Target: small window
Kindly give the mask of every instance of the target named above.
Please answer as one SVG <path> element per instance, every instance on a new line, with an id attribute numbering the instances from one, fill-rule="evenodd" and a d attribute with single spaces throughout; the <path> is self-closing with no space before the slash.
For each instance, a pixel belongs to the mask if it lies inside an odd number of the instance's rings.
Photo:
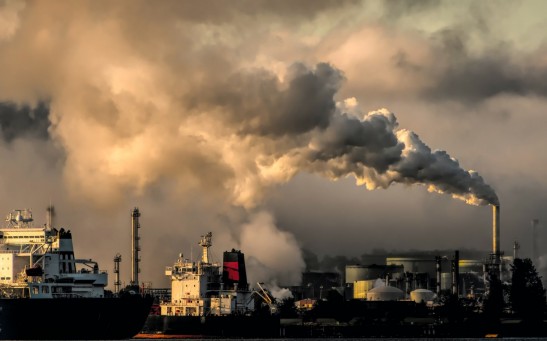
<path id="1" fill-rule="evenodd" d="M 49 292 L 49 287 L 47 285 L 43 285 L 45 286 L 42 286 L 42 293 L 48 294 Z"/>
<path id="2" fill-rule="evenodd" d="M 35 295 L 39 293 L 39 288 L 37 286 L 33 286 L 32 289 L 32 294 Z"/>

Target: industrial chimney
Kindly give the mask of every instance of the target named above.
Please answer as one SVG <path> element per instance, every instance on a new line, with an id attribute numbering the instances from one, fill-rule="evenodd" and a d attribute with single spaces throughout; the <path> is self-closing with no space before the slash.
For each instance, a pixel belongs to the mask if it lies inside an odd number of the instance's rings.
<path id="1" fill-rule="evenodd" d="M 497 264 L 499 264 L 501 260 L 500 247 L 500 206 L 498 205 L 493 205 L 493 247 L 492 252 L 493 250 L 493 256 L 496 263 Z"/>

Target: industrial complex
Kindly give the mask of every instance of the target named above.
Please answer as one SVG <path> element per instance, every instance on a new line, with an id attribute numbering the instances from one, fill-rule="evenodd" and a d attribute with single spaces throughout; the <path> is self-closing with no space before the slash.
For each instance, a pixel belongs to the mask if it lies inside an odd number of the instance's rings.
<path id="1" fill-rule="evenodd" d="M 292 293 L 292 298 L 276 299 L 259 282 L 257 288 L 251 283 L 246 285 L 246 275 L 235 291 L 229 289 L 229 281 L 221 279 L 237 269 L 244 269 L 243 253 L 237 251 L 239 262 L 224 262 L 223 268 L 210 263 L 205 250 L 202 261 L 184 266 L 189 269 L 182 277 L 173 278 L 172 289 L 160 290 L 159 309 L 149 317 L 146 327 L 149 332 L 173 333 L 177 330 L 187 330 L 191 316 L 195 316 L 194 330 L 213 336 L 224 335 L 249 337 L 267 331 L 268 337 L 411 337 L 450 336 L 473 337 L 491 335 L 514 336 L 545 336 L 547 328 L 544 321 L 545 293 L 541 285 L 538 308 L 532 317 L 521 314 L 515 306 L 511 307 L 504 295 L 515 301 L 516 294 L 510 290 L 518 257 L 518 243 L 514 244 L 513 256 L 505 256 L 500 249 L 500 206 L 492 205 L 492 250 L 481 257 L 472 257 L 458 250 L 421 252 L 400 255 L 392 254 L 377 258 L 370 264 L 347 263 L 333 271 L 308 269 L 302 275 L 302 283 L 297 286 L 286 286 Z M 203 279 L 199 294 L 192 295 L 192 290 L 180 287 L 181 281 Z M 197 270 L 201 267 L 214 268 L 214 273 Z M 242 289 L 247 290 L 243 299 L 236 298 Z M 202 303 L 199 310 L 185 307 Z M 249 320 L 258 328 L 244 327 Z M 215 331 L 205 325 L 216 325 Z M 173 321 L 186 321 L 175 326 Z M 201 243 L 206 250 L 210 243 Z M 228 302 L 231 308 L 223 309 Z"/>

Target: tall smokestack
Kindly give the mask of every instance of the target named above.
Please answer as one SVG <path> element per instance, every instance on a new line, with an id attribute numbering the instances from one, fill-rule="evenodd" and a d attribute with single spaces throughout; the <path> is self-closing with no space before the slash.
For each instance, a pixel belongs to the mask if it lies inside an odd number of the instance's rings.
<path id="1" fill-rule="evenodd" d="M 493 250 L 492 248 L 494 258 L 497 263 L 499 263 L 501 255 L 500 254 L 500 208 L 499 204 L 497 205 L 493 205 Z"/>

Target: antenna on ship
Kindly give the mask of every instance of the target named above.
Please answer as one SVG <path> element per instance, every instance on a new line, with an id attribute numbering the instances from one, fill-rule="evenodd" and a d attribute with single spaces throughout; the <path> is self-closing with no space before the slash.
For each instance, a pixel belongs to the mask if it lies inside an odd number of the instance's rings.
<path id="1" fill-rule="evenodd" d="M 212 232 L 208 232 L 205 236 L 201 236 L 201 241 L 200 239 L 199 245 L 202 246 L 203 251 L 202 258 L 202 262 L 206 264 L 210 263 L 209 262 L 209 249 L 212 245 Z"/>
<path id="2" fill-rule="evenodd" d="M 114 266 L 115 280 L 114 285 L 115 293 L 119 293 L 120 291 L 121 284 L 120 277 L 120 263 L 122 259 L 121 254 L 119 253 L 117 253 L 114 259 Z"/>
<path id="3" fill-rule="evenodd" d="M 138 233 L 138 229 L 140 228 L 139 218 L 141 215 L 138 208 L 136 207 L 131 211 L 132 223 L 132 272 L 130 286 L 138 286 L 139 284 L 138 274 L 140 273 L 139 264 L 140 260 L 139 255 L 140 248 L 139 243 L 140 238 Z"/>

